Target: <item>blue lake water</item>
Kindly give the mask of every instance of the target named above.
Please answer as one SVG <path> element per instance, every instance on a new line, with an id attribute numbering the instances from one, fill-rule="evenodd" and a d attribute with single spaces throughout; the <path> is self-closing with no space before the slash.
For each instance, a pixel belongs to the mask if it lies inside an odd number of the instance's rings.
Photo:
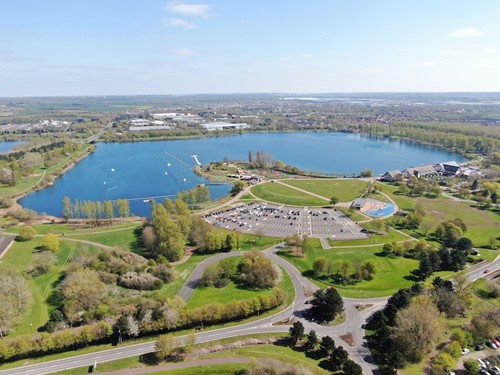
<path id="1" fill-rule="evenodd" d="M 3 142 L 0 142 L 0 152 L 3 152 L 11 150 L 15 147 L 24 143 L 23 141 L 7 141 Z"/>
<path id="2" fill-rule="evenodd" d="M 54 185 L 20 199 L 20 205 L 56 216 L 61 216 L 63 196 L 68 196 L 72 200 L 100 200 L 124 198 L 130 199 L 132 213 L 142 216 L 150 216 L 150 204 L 142 201 L 146 198 L 155 197 L 161 202 L 165 196 L 174 196 L 179 192 L 209 181 L 194 174 L 192 170 L 196 163 L 191 155 L 196 154 L 201 164 L 222 160 L 226 157 L 235 160 L 247 160 L 249 150 L 263 150 L 272 154 L 275 159 L 308 170 L 343 173 L 355 173 L 365 169 L 373 169 L 376 176 L 389 170 L 400 169 L 421 164 L 454 160 L 460 162 L 467 160 L 459 154 L 449 152 L 440 148 L 410 142 L 346 133 L 265 133 L 197 139 L 150 142 L 98 144 L 95 152 L 83 160 L 79 164 L 57 180 Z M 213 200 L 229 193 L 230 185 L 209 186 Z"/>

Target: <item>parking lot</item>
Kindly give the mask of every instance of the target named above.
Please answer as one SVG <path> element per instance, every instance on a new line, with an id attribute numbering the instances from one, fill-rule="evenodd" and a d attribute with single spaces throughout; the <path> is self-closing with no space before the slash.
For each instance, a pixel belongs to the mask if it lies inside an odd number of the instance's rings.
<path id="1" fill-rule="evenodd" d="M 205 220 L 212 225 L 245 233 L 262 233 L 268 236 L 282 238 L 298 233 L 318 238 L 328 238 L 338 240 L 360 239 L 368 237 L 363 228 L 341 212 L 335 209 L 303 208 L 273 205 L 265 203 L 252 203 L 205 215 Z"/>

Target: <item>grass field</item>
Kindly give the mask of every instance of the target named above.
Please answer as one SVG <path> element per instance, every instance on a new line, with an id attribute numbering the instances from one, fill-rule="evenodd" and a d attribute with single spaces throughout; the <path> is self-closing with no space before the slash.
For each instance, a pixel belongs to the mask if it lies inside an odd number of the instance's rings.
<path id="1" fill-rule="evenodd" d="M 299 270 L 303 272 L 312 270 L 312 265 L 315 259 L 324 256 L 334 262 L 337 260 L 346 260 L 350 262 L 357 260 L 365 261 L 369 260 L 373 261 L 376 266 L 377 272 L 372 281 L 362 281 L 352 285 L 343 286 L 341 285 L 335 285 L 341 295 L 345 297 L 360 298 L 365 298 L 387 296 L 391 295 L 399 289 L 411 286 L 415 281 L 411 275 L 411 271 L 418 268 L 418 261 L 412 259 L 400 258 L 393 259 L 376 255 L 377 253 L 381 251 L 380 247 L 346 248 L 337 247 L 329 250 L 323 250 L 317 240 L 310 240 L 309 245 L 304 258 L 300 258 L 287 255 L 284 256 L 295 265 Z M 331 285 L 328 280 L 320 280 L 312 279 L 320 287 Z"/>
<path id="2" fill-rule="evenodd" d="M 256 196 L 266 201 L 281 204 L 285 204 L 295 206 L 323 206 L 329 204 L 328 200 L 324 200 L 281 184 L 269 182 L 252 187 L 252 193 Z"/>
<path id="3" fill-rule="evenodd" d="M 351 179 L 315 179 L 311 180 L 282 180 L 283 183 L 302 189 L 309 191 L 329 199 L 333 196 L 339 199 L 340 202 L 346 202 L 351 201 L 361 196 L 365 191 L 368 184 L 366 181 Z"/>
<path id="4" fill-rule="evenodd" d="M 33 302 L 25 311 L 22 318 L 17 326 L 11 333 L 12 337 L 23 334 L 37 333 L 37 328 L 44 325 L 48 318 L 48 314 L 57 306 L 52 306 L 47 302 L 65 268 L 67 262 L 83 245 L 75 243 L 61 242 L 60 249 L 56 254 L 57 262 L 47 274 L 34 277 L 27 276 L 28 285 L 32 295 Z M 20 273 L 24 273 L 30 266 L 33 253 L 37 251 L 36 248 L 41 244 L 41 239 L 36 239 L 25 242 L 15 242 L 7 254 L 2 259 L 0 263 L 0 272 L 12 271 Z M 82 247 L 89 247 L 87 244 Z"/>
<path id="5" fill-rule="evenodd" d="M 251 290 L 240 286 L 231 280 L 227 286 L 222 288 L 208 287 L 204 287 L 196 288 L 192 296 L 187 304 L 187 308 L 196 308 L 211 303 L 221 303 L 223 304 L 235 300 L 244 300 L 253 298 L 261 294 L 273 295 L 273 290 L 260 290 L 262 291 Z M 293 285 L 289 275 L 284 271 L 282 271 L 282 278 L 278 286 L 289 294 L 293 289 Z M 234 257 L 234 262 L 240 263 L 242 257 Z M 293 299 L 293 292 L 288 297 L 288 303 Z"/>

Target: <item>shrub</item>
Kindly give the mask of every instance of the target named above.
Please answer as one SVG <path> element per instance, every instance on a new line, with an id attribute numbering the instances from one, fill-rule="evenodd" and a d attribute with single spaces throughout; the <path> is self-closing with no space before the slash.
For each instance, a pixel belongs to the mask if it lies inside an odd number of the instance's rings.
<path id="1" fill-rule="evenodd" d="M 32 276 L 36 276 L 44 274 L 50 271 L 51 267 L 56 263 L 57 258 L 50 251 L 44 251 L 39 253 L 34 254 L 32 258 L 32 262 L 30 268 L 26 271 Z"/>
<path id="2" fill-rule="evenodd" d="M 17 238 L 22 241 L 28 241 L 33 239 L 37 233 L 36 229 L 31 226 L 23 226 L 21 229 Z"/>
<path id="3" fill-rule="evenodd" d="M 59 248 L 59 241 L 56 235 L 52 234 L 53 233 L 48 233 L 42 240 L 41 248 L 45 251 L 49 251 L 53 253 L 55 253 Z"/>
<path id="4" fill-rule="evenodd" d="M 163 282 L 168 283 L 172 281 L 174 277 L 174 275 L 173 271 L 169 265 L 167 264 L 162 264 L 153 268 L 152 272 L 151 273 L 156 277 L 163 281 Z"/>
<path id="5" fill-rule="evenodd" d="M 163 283 L 160 279 L 151 274 L 147 273 L 128 272 L 118 278 L 118 284 L 126 288 L 140 290 L 149 290 L 158 289 L 162 287 Z"/>

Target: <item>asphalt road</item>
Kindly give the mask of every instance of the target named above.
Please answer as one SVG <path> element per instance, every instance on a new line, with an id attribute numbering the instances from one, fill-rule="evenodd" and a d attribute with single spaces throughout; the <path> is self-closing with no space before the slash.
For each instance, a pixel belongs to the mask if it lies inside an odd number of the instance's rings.
<path id="1" fill-rule="evenodd" d="M 265 255 L 285 269 L 289 273 L 295 289 L 295 297 L 293 303 L 285 309 L 270 316 L 250 322 L 230 327 L 196 332 L 196 342 L 201 343 L 233 337 L 258 333 L 271 333 L 288 332 L 290 325 L 274 325 L 274 323 L 294 317 L 302 322 L 306 332 L 314 329 L 319 336 L 331 336 L 335 341 L 337 345 L 341 345 L 348 351 L 350 358 L 362 367 L 364 374 L 380 374 L 371 357 L 364 335 L 363 327 L 369 317 L 376 311 L 383 308 L 387 302 L 387 298 L 354 299 L 350 298 L 344 298 L 345 315 L 346 319 L 343 323 L 333 326 L 322 325 L 305 319 L 302 314 L 308 307 L 306 301 L 310 299 L 317 287 L 300 273 L 292 264 L 276 255 L 277 247 L 275 246 L 264 251 Z M 79 355 L 67 358 L 35 364 L 27 364 L 21 367 L 0 371 L 0 375 L 37 374 L 42 375 L 73 368 L 83 367 L 124 358 L 149 353 L 155 351 L 155 341 L 123 346 L 94 353 Z M 185 300 L 189 299 L 196 284 L 206 266 L 221 259 L 242 254 L 240 252 L 218 254 L 201 262 L 186 282 L 179 294 Z M 485 268 L 492 272 L 500 270 L 500 256 L 495 261 L 481 266 L 467 274 L 472 281 L 490 274 L 484 272 Z M 354 345 L 350 346 L 339 337 L 348 333 L 352 335 Z M 185 339 L 187 335 L 180 338 Z"/>

